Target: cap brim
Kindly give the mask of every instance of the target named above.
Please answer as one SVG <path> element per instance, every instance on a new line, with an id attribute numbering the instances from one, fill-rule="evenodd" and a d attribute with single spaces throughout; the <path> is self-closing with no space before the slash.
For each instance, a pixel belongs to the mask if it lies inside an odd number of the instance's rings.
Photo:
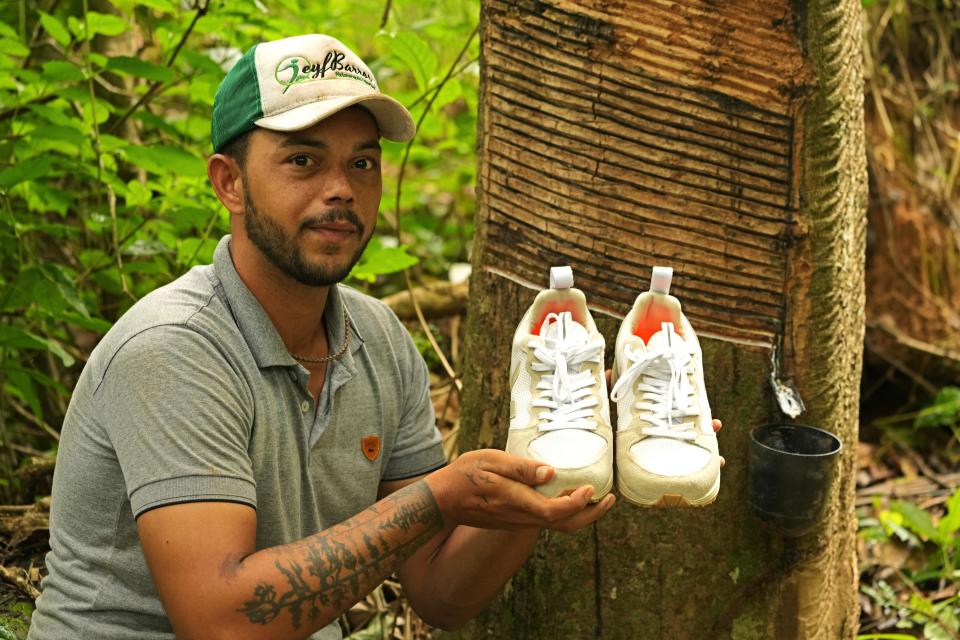
<path id="1" fill-rule="evenodd" d="M 279 114 L 259 119 L 254 123 L 260 127 L 275 131 L 296 131 L 308 128 L 328 117 L 350 106 L 361 104 L 371 112 L 377 122 L 380 135 L 389 140 L 405 143 L 414 137 L 416 128 L 411 115 L 403 105 L 391 97 L 381 94 L 370 95 L 335 97 L 304 104 Z"/>

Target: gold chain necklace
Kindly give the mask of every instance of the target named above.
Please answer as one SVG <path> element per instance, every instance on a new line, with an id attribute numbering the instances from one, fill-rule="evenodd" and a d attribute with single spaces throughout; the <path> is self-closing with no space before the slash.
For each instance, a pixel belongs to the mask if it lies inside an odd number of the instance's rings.
<path id="1" fill-rule="evenodd" d="M 300 362 L 312 363 L 321 363 L 338 360 L 346 351 L 349 346 L 350 326 L 350 322 L 344 306 L 343 318 L 344 316 L 344 339 L 341 349 L 335 354 L 322 357 L 318 357 L 302 356 L 288 352 L 294 359 Z"/>

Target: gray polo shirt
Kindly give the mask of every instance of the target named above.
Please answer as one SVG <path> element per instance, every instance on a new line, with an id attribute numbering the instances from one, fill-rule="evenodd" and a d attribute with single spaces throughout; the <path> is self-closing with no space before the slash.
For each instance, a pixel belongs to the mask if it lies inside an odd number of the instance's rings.
<path id="1" fill-rule="evenodd" d="M 228 235 L 217 245 L 213 264 L 195 269 L 136 303 L 98 344 L 80 376 L 64 422 L 53 486 L 48 570 L 29 634 L 31 640 L 96 639 L 172 640 L 174 636 L 151 579 L 136 530 L 135 518 L 146 510 L 175 503 L 212 500 L 245 503 L 257 509 L 257 548 L 264 548 L 296 541 L 347 519 L 376 501 L 379 482 L 419 476 L 445 464 L 429 396 L 427 369 L 404 327 L 383 303 L 344 286 L 331 287 L 324 315 L 332 352 L 344 342 L 344 309 L 351 329 L 349 350 L 330 365 L 316 411 L 307 388 L 308 372 L 291 358 L 265 311 L 240 279 L 231 261 Z M 381 439 L 380 455 L 371 455 L 363 440 L 371 435 Z M 336 622 L 312 637 L 341 638 Z"/>

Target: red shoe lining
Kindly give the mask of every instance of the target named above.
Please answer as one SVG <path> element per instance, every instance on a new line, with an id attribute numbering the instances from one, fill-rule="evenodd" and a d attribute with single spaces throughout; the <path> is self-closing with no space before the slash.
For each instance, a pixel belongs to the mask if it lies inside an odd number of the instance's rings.
<path id="1" fill-rule="evenodd" d="M 662 329 L 662 322 L 668 322 L 674 324 L 669 309 L 663 306 L 656 306 L 651 304 L 646 311 L 646 315 L 638 321 L 633 330 L 633 334 L 641 338 L 646 345 L 652 336 Z M 674 326 L 674 330 L 679 334 L 681 333 L 678 327 Z"/>
<path id="2" fill-rule="evenodd" d="M 582 315 L 581 316 L 576 304 L 572 302 L 547 302 L 541 311 L 540 317 L 531 332 L 534 335 L 539 335 L 543 323 L 547 316 L 552 313 L 559 314 L 563 312 L 570 312 L 574 321 L 586 326 L 585 319 Z"/>

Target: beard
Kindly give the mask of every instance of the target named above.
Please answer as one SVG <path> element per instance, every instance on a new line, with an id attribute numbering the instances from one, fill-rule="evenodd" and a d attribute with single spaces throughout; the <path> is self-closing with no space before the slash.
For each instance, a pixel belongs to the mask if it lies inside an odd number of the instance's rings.
<path id="1" fill-rule="evenodd" d="M 365 236 L 365 226 L 355 212 L 348 208 L 334 209 L 322 215 L 311 217 L 301 221 L 295 236 L 287 236 L 283 229 L 275 220 L 260 212 L 253 201 L 246 184 L 244 184 L 245 206 L 244 225 L 246 233 L 251 242 L 265 255 L 270 262 L 284 273 L 302 284 L 310 286 L 329 286 L 340 282 L 347 277 L 354 265 L 358 262 L 370 239 L 366 239 L 352 256 L 344 263 L 337 265 L 310 264 L 304 258 L 297 240 L 307 227 L 344 220 L 354 225 L 360 238 Z"/>

